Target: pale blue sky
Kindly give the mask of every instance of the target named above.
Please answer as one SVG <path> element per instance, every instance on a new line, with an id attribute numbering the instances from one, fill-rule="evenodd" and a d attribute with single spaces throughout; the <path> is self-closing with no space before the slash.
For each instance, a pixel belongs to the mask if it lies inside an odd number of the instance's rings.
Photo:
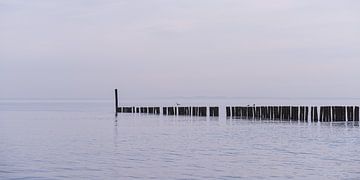
<path id="1" fill-rule="evenodd" d="M 192 0 L 0 0 L 0 98 L 111 98 L 115 87 L 121 92 L 121 96 L 130 98 L 137 97 L 206 96 L 299 97 L 360 97 L 360 1 L 356 0 Z"/>

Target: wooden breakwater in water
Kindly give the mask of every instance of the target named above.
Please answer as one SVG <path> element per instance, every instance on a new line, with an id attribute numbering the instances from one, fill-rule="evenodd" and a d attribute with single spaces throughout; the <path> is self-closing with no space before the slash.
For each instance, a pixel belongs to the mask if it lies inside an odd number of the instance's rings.
<path id="1" fill-rule="evenodd" d="M 303 106 L 296 107 L 294 106 L 231 106 L 233 107 L 228 106 L 227 108 L 226 106 L 226 116 L 229 117 L 245 119 L 266 120 L 291 120 L 298 121 L 296 120 L 304 121 L 308 121 L 308 119 L 309 107 Z"/>
<path id="2" fill-rule="evenodd" d="M 326 122 L 359 121 L 359 106 L 257 106 L 226 106 L 225 113 L 227 118 L 257 120 L 271 120 L 290 121 L 313 122 Z M 208 117 L 206 116 L 215 117 L 219 117 L 220 113 L 220 108 L 216 106 L 212 106 L 208 107 L 204 106 L 181 106 L 159 107 L 149 107 L 139 106 L 141 107 L 130 106 L 118 107 L 118 97 L 117 90 L 115 90 L 115 109 L 116 113 L 132 113 L 147 114 L 173 116 L 189 116 Z"/>
<path id="3" fill-rule="evenodd" d="M 214 117 L 219 116 L 219 107 L 192 107 L 188 106 L 190 107 L 161 107 L 163 108 L 157 107 L 116 107 L 116 113 L 132 113 L 149 114 L 158 115 L 163 114 L 161 115 L 176 116 L 193 116 L 206 117 L 209 113 L 209 116 Z M 161 112 L 162 109 L 162 114 Z"/>
<path id="4" fill-rule="evenodd" d="M 301 121 L 306 122 L 310 121 L 315 122 L 330 122 L 353 121 L 359 121 L 359 106 L 296 106 L 231 106 L 233 107 L 228 106 L 226 109 L 226 116 L 229 117 L 244 119 L 265 120 L 270 120 L 293 121 Z"/>

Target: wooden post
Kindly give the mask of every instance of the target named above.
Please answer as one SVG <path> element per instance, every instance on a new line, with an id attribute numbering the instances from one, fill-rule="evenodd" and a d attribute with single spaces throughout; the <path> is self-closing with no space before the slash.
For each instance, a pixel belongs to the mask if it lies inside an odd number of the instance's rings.
<path id="1" fill-rule="evenodd" d="M 196 107 L 192 107 L 192 116 L 197 116 L 198 112 L 198 108 Z"/>
<path id="2" fill-rule="evenodd" d="M 255 107 L 255 119 L 259 120 L 260 118 L 260 113 L 261 111 L 260 107 Z"/>
<path id="3" fill-rule="evenodd" d="M 160 107 L 155 107 L 156 113 L 155 111 L 156 115 L 160 115 Z"/>
<path id="4" fill-rule="evenodd" d="M 299 111 L 298 113 L 298 107 L 292 106 L 291 109 L 290 116 L 291 118 L 290 119 L 294 121 L 296 121 L 300 118 L 298 118 L 299 116 L 298 115 Z"/>
<path id="5" fill-rule="evenodd" d="M 266 107 L 267 116 L 267 120 L 271 120 L 271 110 L 269 106 Z"/>
<path id="6" fill-rule="evenodd" d="M 300 119 L 299 117 L 300 121 L 304 121 L 304 107 L 302 106 L 300 106 Z"/>
<path id="7" fill-rule="evenodd" d="M 274 118 L 274 108 L 272 105 L 270 108 L 269 106 L 270 112 L 270 120 L 273 120 Z"/>
<path id="8" fill-rule="evenodd" d="M 175 115 L 175 111 L 174 107 L 168 107 L 168 115 L 174 116 Z"/>
<path id="9" fill-rule="evenodd" d="M 207 115 L 207 107 L 199 107 L 199 116 L 206 117 Z"/>
<path id="10" fill-rule="evenodd" d="M 315 105 L 314 110 L 314 120 L 313 118 L 314 122 L 318 122 L 318 109 Z"/>
<path id="11" fill-rule="evenodd" d="M 279 106 L 275 106 L 277 107 L 274 107 L 274 120 L 281 120 L 281 111 Z"/>
<path id="12" fill-rule="evenodd" d="M 117 114 L 118 110 L 118 89 L 115 89 L 115 111 Z"/>
<path id="13" fill-rule="evenodd" d="M 219 107 L 210 107 L 210 116 L 214 117 L 218 117 L 219 115 Z"/>
<path id="14" fill-rule="evenodd" d="M 360 107 L 356 106 L 355 106 L 354 110 L 355 108 L 354 113 L 354 121 L 359 121 L 359 108 Z"/>
<path id="15" fill-rule="evenodd" d="M 319 121 L 322 122 L 324 122 L 324 107 L 321 106 L 320 109 L 320 117 Z"/>
<path id="16" fill-rule="evenodd" d="M 226 116 L 229 117 L 231 116 L 231 108 L 230 107 L 226 107 Z"/>
<path id="17" fill-rule="evenodd" d="M 353 111 L 354 113 L 353 107 L 348 106 L 347 109 L 347 121 L 353 121 Z"/>
<path id="18" fill-rule="evenodd" d="M 186 114 L 185 110 L 186 112 L 186 107 L 178 107 L 178 115 L 181 116 L 185 116 Z"/>
<path id="19" fill-rule="evenodd" d="M 252 107 L 248 106 L 246 109 L 247 111 L 247 119 L 252 119 Z"/>
<path id="20" fill-rule="evenodd" d="M 327 106 L 325 110 L 326 110 L 325 112 L 326 114 L 325 113 L 325 118 L 326 122 L 331 122 L 331 107 L 329 106 Z"/>

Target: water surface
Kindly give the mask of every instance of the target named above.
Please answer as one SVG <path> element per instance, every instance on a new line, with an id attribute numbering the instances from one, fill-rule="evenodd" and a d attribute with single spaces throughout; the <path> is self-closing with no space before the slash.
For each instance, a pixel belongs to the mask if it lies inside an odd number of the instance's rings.
<path id="1" fill-rule="evenodd" d="M 58 101 L 24 101 L 2 100 L 0 104 L 0 179 L 236 179 L 240 178 L 251 179 L 286 179 L 290 178 L 301 179 L 360 179 L 360 129 L 357 124 L 349 123 L 335 123 L 312 124 L 296 122 L 257 121 L 226 119 L 223 114 L 218 118 L 170 117 L 166 116 L 123 114 L 115 117 L 113 111 L 113 101 Z M 240 105 L 254 102 L 261 104 L 260 100 L 244 100 Z M 210 102 L 188 101 L 187 104 L 210 104 Z M 275 100 L 265 100 L 263 104 L 276 104 Z M 228 100 L 213 102 L 220 105 Z M 323 104 L 326 102 L 310 102 L 314 104 Z M 355 100 L 346 104 L 358 104 Z M 140 102 L 122 102 L 130 104 L 136 104 Z M 303 104 L 307 99 L 296 103 Z M 229 102 L 230 105 L 238 102 Z"/>

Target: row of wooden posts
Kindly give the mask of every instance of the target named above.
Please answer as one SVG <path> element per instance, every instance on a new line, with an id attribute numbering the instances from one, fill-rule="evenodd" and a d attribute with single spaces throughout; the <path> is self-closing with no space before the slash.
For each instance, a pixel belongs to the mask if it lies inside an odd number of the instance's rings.
<path id="1" fill-rule="evenodd" d="M 326 122 L 349 121 L 359 121 L 359 106 L 323 106 L 319 107 L 315 106 L 307 107 L 309 106 L 231 106 L 233 107 L 228 106 L 226 109 L 226 117 L 229 117 L 241 119 L 273 120 L 303 121 L 306 122 L 310 119 L 310 121 L 315 122 Z M 209 112 L 209 117 L 219 117 L 219 107 L 162 107 L 164 108 L 156 107 L 116 107 L 116 113 L 136 113 L 160 115 L 162 110 L 162 115 L 175 116 L 177 115 L 182 116 L 193 116 L 206 117 Z"/>
<path id="2" fill-rule="evenodd" d="M 208 113 L 208 107 L 163 107 L 162 110 L 162 114 L 165 115 L 173 116 L 177 115 L 182 116 L 193 116 L 206 117 Z M 137 113 L 150 114 L 159 115 L 161 114 L 160 109 L 162 108 L 158 107 L 116 107 L 116 112 L 119 113 Z M 209 107 L 209 116 L 214 117 L 218 117 L 219 115 L 219 107 Z"/>
<path id="3" fill-rule="evenodd" d="M 226 106 L 226 117 L 245 119 L 271 120 L 298 121 L 326 122 L 349 121 L 359 121 L 359 106 L 319 106 L 321 107 L 313 106 Z M 199 107 L 161 107 L 118 107 L 118 96 L 117 89 L 115 89 L 115 109 L 116 113 L 138 113 L 160 115 L 162 110 L 162 115 L 177 116 L 175 115 L 184 116 L 194 116 L 205 117 L 209 114 L 212 117 L 219 117 L 219 107 L 207 107 L 203 106 Z"/>
<path id="4" fill-rule="evenodd" d="M 226 107 L 226 113 L 227 117 L 231 117 L 238 118 L 247 119 L 280 120 L 293 120 L 308 121 L 308 117 L 309 107 L 301 106 L 299 107 L 281 106 L 236 106 L 234 107 Z"/>
<path id="5" fill-rule="evenodd" d="M 319 106 L 321 107 L 313 106 L 236 106 L 234 107 L 226 107 L 226 116 L 229 117 L 245 119 L 273 120 L 285 120 L 302 121 L 306 122 L 310 120 L 310 121 L 315 122 L 326 122 L 349 121 L 359 121 L 359 106 Z M 310 109 L 310 114 L 308 113 Z"/>

